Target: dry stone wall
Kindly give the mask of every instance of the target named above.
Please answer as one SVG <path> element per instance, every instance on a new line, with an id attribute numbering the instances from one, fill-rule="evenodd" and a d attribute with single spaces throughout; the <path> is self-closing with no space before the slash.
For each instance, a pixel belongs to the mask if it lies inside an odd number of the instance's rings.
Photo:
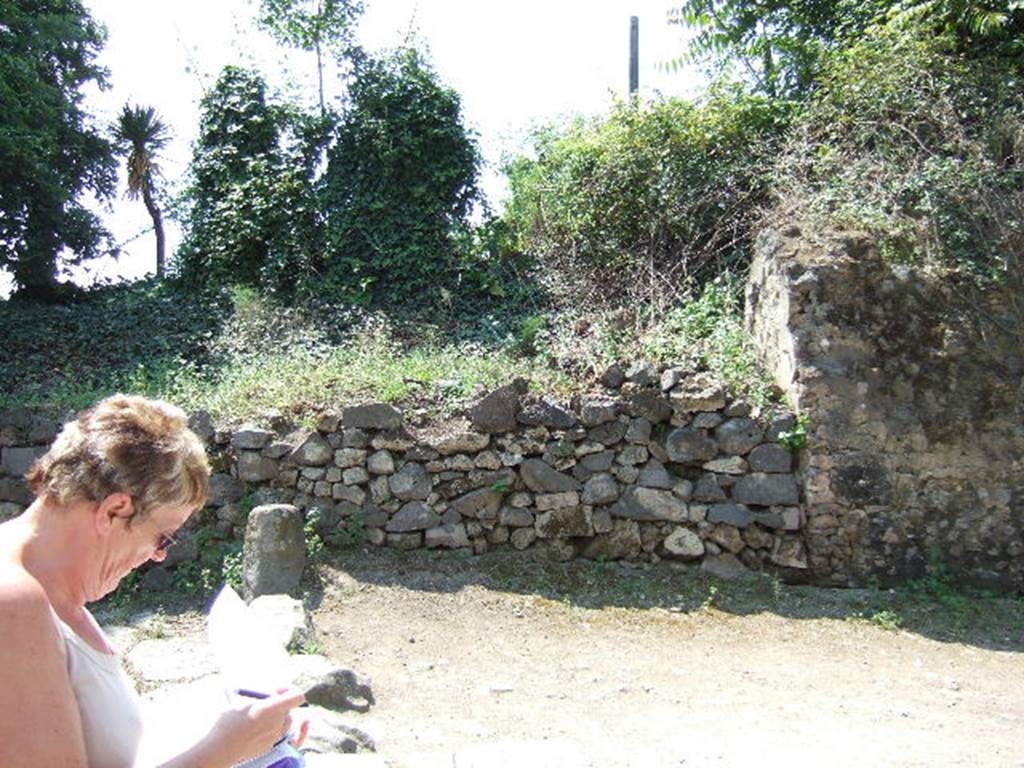
<path id="1" fill-rule="evenodd" d="M 724 388 L 706 375 L 638 364 L 625 371 L 615 365 L 605 374 L 603 390 L 564 401 L 528 394 L 520 380 L 487 394 L 469 408 L 464 418 L 444 423 L 407 423 L 401 410 L 389 404 L 356 405 L 320 417 L 315 430 L 294 432 L 285 423 L 221 430 L 204 414 L 193 415 L 192 426 L 206 442 L 215 467 L 206 518 L 225 537 L 244 534 L 246 505 L 289 504 L 302 510 L 328 544 L 340 535 L 365 537 L 371 544 L 406 549 L 425 547 L 483 551 L 498 547 L 536 551 L 549 557 L 655 561 L 665 558 L 701 563 L 714 573 L 733 574 L 749 569 L 780 569 L 796 576 L 806 571 L 801 486 L 793 454 L 777 442 L 778 434 L 795 423 L 790 413 L 760 413 L 745 402 L 730 400 Z M 31 416 L 8 432 L 9 444 L 2 447 L 4 500 L 10 513 L 30 501 L 19 477 L 52 436 L 52 424 L 35 446 L 23 446 Z M 168 567 L 189 557 L 186 543 Z"/>
<path id="2" fill-rule="evenodd" d="M 1024 353 L 1017 338 L 971 322 L 971 308 L 963 285 L 910 267 L 886 264 L 870 240 L 854 235 L 812 239 L 795 228 L 762 234 L 748 286 L 746 323 L 767 366 L 798 412 L 808 420 L 808 440 L 799 474 L 805 506 L 808 563 L 817 581 L 847 584 L 921 577 L 930 563 L 944 566 L 961 579 L 1000 589 L 1024 589 Z M 998 318 L 1005 310 L 996 305 L 972 307 L 984 316 Z"/>
<path id="3" fill-rule="evenodd" d="M 1024 590 L 1024 353 L 1019 342 L 964 321 L 962 286 L 909 267 L 886 264 L 869 240 L 856 236 L 809 237 L 795 229 L 765 232 L 757 245 L 747 296 L 747 329 L 794 412 L 759 412 L 704 374 L 640 363 L 606 371 L 601 390 L 565 401 L 528 393 L 519 381 L 482 396 L 456 422 L 426 423 L 384 403 L 356 405 L 320 417 L 315 430 L 297 432 L 280 418 L 229 430 L 196 413 L 191 424 L 207 442 L 214 466 L 209 507 L 199 519 L 223 537 L 241 537 L 252 504 L 293 504 L 328 542 L 348 536 L 395 548 L 516 549 L 561 558 L 690 561 L 721 575 L 762 568 L 818 583 L 853 584 L 918 577 L 936 561 L 963 579 L 1002 589 Z M 0 519 L 17 513 L 32 501 L 22 476 L 56 434 L 57 424 L 43 415 L 20 409 L 0 414 Z M 780 433 L 794 427 L 794 413 L 807 420 L 807 445 L 795 455 L 778 443 Z M 153 577 L 198 554 L 187 536 Z M 998 318 L 1000 307 L 983 308 Z"/>

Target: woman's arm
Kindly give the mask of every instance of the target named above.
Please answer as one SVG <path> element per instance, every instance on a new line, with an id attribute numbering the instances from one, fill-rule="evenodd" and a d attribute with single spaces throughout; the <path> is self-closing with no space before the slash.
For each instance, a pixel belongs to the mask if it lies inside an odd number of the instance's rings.
<path id="1" fill-rule="evenodd" d="M 0 569 L 0 658 L 0 746 L 0 764 L 6 768 L 36 768 L 41 765 L 56 768 L 88 768 L 79 713 L 68 675 L 64 647 L 48 600 L 42 587 L 26 573 L 14 566 L 6 565 Z"/>

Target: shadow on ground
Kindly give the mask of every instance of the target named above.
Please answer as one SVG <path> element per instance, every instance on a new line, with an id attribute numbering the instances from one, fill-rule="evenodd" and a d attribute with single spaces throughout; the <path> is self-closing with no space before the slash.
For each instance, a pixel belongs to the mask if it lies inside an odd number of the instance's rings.
<path id="1" fill-rule="evenodd" d="M 560 562 L 528 557 L 525 553 L 490 552 L 478 557 L 461 553 L 417 550 L 409 552 L 374 548 L 354 548 L 332 554 L 309 574 L 304 587 L 312 607 L 319 607 L 325 583 L 344 573 L 357 582 L 447 594 L 476 586 L 495 591 L 541 597 L 577 608 L 592 609 L 660 610 L 683 614 L 716 611 L 736 617 L 769 613 L 796 620 L 826 619 L 870 623 L 886 630 L 911 632 L 941 642 L 960 643 L 998 651 L 1024 652 L 1024 599 L 958 591 L 941 578 L 923 579 L 896 589 L 846 589 L 788 585 L 768 575 L 757 574 L 735 581 L 722 581 L 702 573 L 696 566 L 667 562 L 639 565 L 579 560 Z"/>

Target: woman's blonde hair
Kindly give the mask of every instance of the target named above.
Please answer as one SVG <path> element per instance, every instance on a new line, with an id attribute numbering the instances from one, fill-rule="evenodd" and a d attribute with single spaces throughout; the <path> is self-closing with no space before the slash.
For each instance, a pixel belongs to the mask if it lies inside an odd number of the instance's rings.
<path id="1" fill-rule="evenodd" d="M 203 444 L 188 427 L 185 412 L 168 402 L 118 394 L 103 400 L 80 414 L 76 420 L 66 423 L 48 452 L 37 460 L 26 477 L 36 496 L 46 495 L 62 504 L 78 501 L 101 501 L 113 492 L 130 494 L 139 518 L 158 506 L 187 506 L 194 509 L 204 506 L 207 495 L 210 470 Z"/>

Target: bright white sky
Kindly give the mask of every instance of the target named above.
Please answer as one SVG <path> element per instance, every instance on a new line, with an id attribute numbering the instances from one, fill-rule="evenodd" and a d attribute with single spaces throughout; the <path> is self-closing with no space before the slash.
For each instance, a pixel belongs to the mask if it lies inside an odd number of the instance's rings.
<path id="1" fill-rule="evenodd" d="M 692 74 L 669 74 L 658 67 L 682 53 L 685 33 L 665 20 L 674 0 L 369 0 L 357 37 L 370 51 L 399 46 L 411 33 L 427 50 L 442 80 L 461 94 L 466 124 L 478 134 L 486 165 L 482 186 L 492 204 L 499 205 L 505 188 L 498 167 L 503 155 L 516 151 L 531 126 L 568 114 L 600 114 L 628 91 L 629 18 L 635 15 L 640 19 L 640 95 L 691 95 L 698 78 Z M 154 107 L 173 130 L 173 141 L 164 154 L 163 171 L 171 189 L 181 181 L 197 131 L 199 100 L 225 64 L 255 65 L 274 87 L 289 88 L 312 105 L 316 103 L 315 65 L 311 54 L 284 52 L 251 24 L 258 0 L 175 0 L 171 2 L 139 2 L 135 0 L 84 0 L 92 15 L 107 27 L 109 37 L 99 62 L 110 70 L 110 90 L 88 93 L 86 107 L 104 123 L 112 121 L 126 101 Z M 138 277 L 155 269 L 155 243 L 149 231 L 150 221 L 141 202 L 118 197 L 104 217 L 119 244 L 128 241 L 119 260 L 95 260 L 76 280 L 115 276 Z M 169 252 L 176 247 L 181 236 L 169 221 Z"/>

